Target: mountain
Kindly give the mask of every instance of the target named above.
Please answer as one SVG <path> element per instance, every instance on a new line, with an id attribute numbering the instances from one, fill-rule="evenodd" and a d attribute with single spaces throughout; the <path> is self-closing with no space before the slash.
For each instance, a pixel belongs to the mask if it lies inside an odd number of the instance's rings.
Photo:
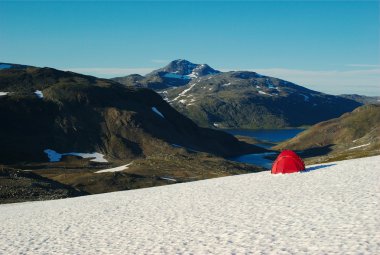
<path id="1" fill-rule="evenodd" d="M 160 91 L 161 95 L 176 109 L 193 120 L 199 125 L 207 127 L 234 128 L 274 128 L 295 127 L 314 124 L 321 121 L 337 117 L 346 112 L 351 111 L 362 104 L 352 100 L 336 96 L 329 95 L 314 91 L 280 79 L 261 75 L 255 72 L 233 71 L 192 80 L 188 85 L 178 88 Z"/>
<path id="2" fill-rule="evenodd" d="M 193 122 L 176 111 L 155 92 L 148 89 L 127 87 L 114 81 L 48 68 L 27 67 L 23 68 L 4 68 L 0 70 L 0 163 L 24 169 L 43 170 L 39 174 L 91 193 L 167 184 L 159 176 L 173 176 L 181 181 L 200 179 L 259 170 L 255 167 L 228 161 L 219 157 L 230 157 L 236 155 L 263 151 L 263 149 L 239 141 L 231 135 L 220 131 L 199 127 Z M 96 174 L 95 170 L 124 164 L 134 161 L 133 166 L 128 168 L 128 172 Z M 93 159 L 81 159 L 85 157 L 100 157 L 101 163 L 95 163 Z M 48 161 L 61 158 L 63 162 L 51 163 Z M 53 169 L 51 174 L 47 169 Z"/>
<path id="3" fill-rule="evenodd" d="M 185 78 L 189 79 L 196 78 L 212 74 L 216 74 L 221 72 L 212 68 L 206 64 L 195 64 L 188 61 L 187 60 L 179 59 L 180 60 L 175 60 L 171 62 L 166 66 L 160 69 L 154 71 L 147 75 L 147 76 L 151 76 L 159 74 L 161 74 L 167 77 L 181 78 Z"/>
<path id="4" fill-rule="evenodd" d="M 145 76 L 132 75 L 122 78 L 113 79 L 128 86 L 147 87 L 155 90 L 177 110 L 191 119 L 200 126 L 218 128 L 275 128 L 294 127 L 310 125 L 339 116 L 344 113 L 350 111 L 363 104 L 358 100 L 330 95 L 311 90 L 287 81 L 272 77 L 262 75 L 255 72 L 241 71 L 221 72 L 213 69 L 206 65 L 197 65 L 184 60 L 175 60 L 165 67 L 157 70 Z"/>
<path id="5" fill-rule="evenodd" d="M 318 162 L 336 160 L 375 155 L 380 155 L 380 105 L 376 104 L 369 104 L 360 107 L 349 113 L 344 114 L 340 117 L 316 124 L 295 137 L 276 146 L 274 148 L 280 150 L 285 149 L 302 150 L 304 155 L 314 157 L 313 162 Z"/>
<path id="6" fill-rule="evenodd" d="M 130 75 L 122 77 L 113 78 L 113 80 L 125 85 L 141 87 L 157 90 L 174 87 L 184 86 L 194 79 L 201 77 L 220 73 L 221 72 L 212 68 L 206 64 L 195 64 L 182 59 L 171 61 L 167 66 L 156 70 L 146 75 L 145 77 L 137 74 Z"/>
<path id="7" fill-rule="evenodd" d="M 367 96 L 355 94 L 343 94 L 338 96 L 353 100 L 362 104 L 380 104 L 380 97 L 378 96 Z"/>

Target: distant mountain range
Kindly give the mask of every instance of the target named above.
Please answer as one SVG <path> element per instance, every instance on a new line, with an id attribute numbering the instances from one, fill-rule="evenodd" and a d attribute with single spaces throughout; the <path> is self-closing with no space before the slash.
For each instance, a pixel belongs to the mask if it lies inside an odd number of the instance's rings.
<path id="1" fill-rule="evenodd" d="M 343 94 L 338 96 L 353 100 L 362 104 L 380 104 L 380 96 L 367 96 L 355 94 Z"/>
<path id="2" fill-rule="evenodd" d="M 221 72 L 214 69 L 205 64 L 201 65 L 184 60 L 175 60 L 163 68 L 157 70 L 145 76 L 133 75 L 112 79 L 127 86 L 144 87 L 154 89 L 177 110 L 191 119 L 201 126 L 219 128 L 275 128 L 294 127 L 310 125 L 339 116 L 344 113 L 351 111 L 370 99 L 359 96 L 334 96 L 314 91 L 287 81 L 259 74 L 254 72 L 242 71 Z"/>

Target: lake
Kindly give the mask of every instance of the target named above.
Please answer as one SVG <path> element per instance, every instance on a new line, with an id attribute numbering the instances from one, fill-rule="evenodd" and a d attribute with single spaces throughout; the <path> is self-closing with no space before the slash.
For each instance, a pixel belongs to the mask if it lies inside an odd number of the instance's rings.
<path id="1" fill-rule="evenodd" d="M 274 129 L 252 130 L 246 130 L 237 129 L 233 130 L 224 130 L 224 131 L 234 135 L 238 135 L 250 137 L 260 140 L 275 143 L 281 142 L 294 137 L 301 132 L 305 130 L 306 129 Z"/>
<path id="2" fill-rule="evenodd" d="M 238 135 L 245 136 L 257 139 L 263 141 L 271 143 L 279 143 L 294 137 L 301 132 L 306 129 L 271 129 L 269 130 L 226 130 L 224 131 L 234 135 Z M 251 154 L 247 154 L 232 158 L 231 160 L 255 165 L 264 167 L 265 168 L 270 169 L 272 165 L 273 161 L 264 157 L 278 154 L 275 152 L 267 152 L 265 153 Z M 255 144 L 264 148 L 268 148 L 272 145 L 264 144 Z"/>

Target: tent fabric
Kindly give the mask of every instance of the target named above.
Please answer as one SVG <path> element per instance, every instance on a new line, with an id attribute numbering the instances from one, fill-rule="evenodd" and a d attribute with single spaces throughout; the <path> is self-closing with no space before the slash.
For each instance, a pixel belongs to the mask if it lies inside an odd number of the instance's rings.
<path id="1" fill-rule="evenodd" d="M 278 156 L 272 166 L 271 174 L 276 174 L 283 173 L 281 174 L 287 173 L 291 173 L 298 172 L 304 170 L 305 170 L 305 165 L 303 161 L 294 151 L 288 150 L 283 150 Z"/>

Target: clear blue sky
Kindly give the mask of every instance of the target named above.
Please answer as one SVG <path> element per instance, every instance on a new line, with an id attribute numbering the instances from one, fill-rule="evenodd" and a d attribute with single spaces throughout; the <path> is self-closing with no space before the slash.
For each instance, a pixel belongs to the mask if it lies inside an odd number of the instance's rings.
<path id="1" fill-rule="evenodd" d="M 134 72 L 142 73 L 164 65 L 171 60 L 181 58 L 197 63 L 207 63 L 215 68 L 224 70 L 237 69 L 259 70 L 263 73 L 288 79 L 313 88 L 332 93 L 331 88 L 336 82 L 337 93 L 345 92 L 340 76 L 352 83 L 346 92 L 351 92 L 356 83 L 360 82 L 363 90 L 358 89 L 358 93 L 373 94 L 380 88 L 380 35 L 379 1 L 223 1 L 155 1 L 151 2 L 115 1 L 0 1 L 0 62 L 20 63 L 41 66 L 47 66 L 83 72 L 105 77 L 116 76 Z M 321 75 L 328 80 L 334 84 L 326 84 Z M 358 75 L 361 79 L 351 80 Z"/>

